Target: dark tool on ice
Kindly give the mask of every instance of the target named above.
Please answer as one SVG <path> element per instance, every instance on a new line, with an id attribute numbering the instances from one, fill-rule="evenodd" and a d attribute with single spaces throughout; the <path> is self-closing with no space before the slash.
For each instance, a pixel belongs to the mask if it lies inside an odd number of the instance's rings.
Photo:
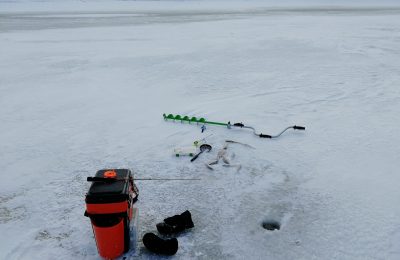
<path id="1" fill-rule="evenodd" d="M 245 125 L 242 123 L 237 123 L 231 124 L 230 121 L 227 123 L 208 121 L 207 122 L 205 118 L 200 118 L 185 116 L 169 114 L 168 115 L 164 114 L 163 113 L 164 120 L 169 121 L 167 120 L 179 121 L 182 123 L 186 122 L 191 123 L 201 124 L 203 125 L 208 124 L 213 125 L 226 126 L 229 130 L 233 127 L 240 128 L 252 129 L 255 135 L 260 137 L 261 138 L 267 138 L 271 139 L 273 138 L 277 138 L 283 134 L 283 133 L 289 129 L 300 130 L 305 130 L 305 126 L 298 126 L 296 125 L 290 126 L 286 128 L 279 133 L 275 135 L 267 135 L 269 134 L 258 133 L 254 127 Z"/>
<path id="2" fill-rule="evenodd" d="M 194 156 L 191 160 L 191 162 L 192 162 L 197 159 L 199 155 L 206 151 L 206 152 L 210 152 L 212 148 L 212 146 L 208 144 L 202 144 L 200 147 L 200 152 Z"/>

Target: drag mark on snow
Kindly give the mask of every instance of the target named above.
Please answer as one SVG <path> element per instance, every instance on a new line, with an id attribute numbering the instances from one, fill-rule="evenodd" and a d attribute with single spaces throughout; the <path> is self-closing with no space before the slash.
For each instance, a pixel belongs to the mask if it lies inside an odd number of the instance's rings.
<path id="1" fill-rule="evenodd" d="M 45 230 L 41 230 L 43 231 L 39 231 L 35 238 L 35 240 L 43 241 L 44 240 L 53 239 L 58 241 L 59 242 L 64 239 L 68 238 L 70 236 L 71 232 L 67 233 L 60 233 L 56 235 L 51 235 L 49 231 Z"/>

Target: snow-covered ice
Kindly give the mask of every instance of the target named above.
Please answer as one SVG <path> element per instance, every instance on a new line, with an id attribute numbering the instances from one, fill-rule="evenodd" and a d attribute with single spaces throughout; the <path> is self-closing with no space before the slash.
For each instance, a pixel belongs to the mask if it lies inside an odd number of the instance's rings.
<path id="1" fill-rule="evenodd" d="M 396 2 L 364 6 L 360 3 L 333 7 L 323 4 L 312 6 L 271 5 L 260 2 L 108 2 L 64 2 L 60 3 L 0 2 L 0 259 L 99 259 L 89 220 L 83 216 L 85 208 L 84 198 L 89 186 L 85 177 L 93 176 L 98 169 L 115 167 L 132 169 L 137 177 L 172 178 L 201 178 L 201 181 L 136 181 L 139 191 L 139 237 L 148 232 L 156 232 L 155 224 L 164 218 L 188 210 L 192 212 L 195 228 L 179 236 L 178 259 L 400 259 L 400 179 L 398 169 L 400 165 L 400 6 Z M 249 131 L 211 126 L 202 134 L 199 126 L 167 122 L 162 119 L 162 113 L 205 117 L 212 121 L 242 122 L 256 127 L 261 132 L 274 134 L 288 125 L 306 125 L 306 132 L 290 131 L 277 140 L 260 140 Z M 186 146 L 211 133 L 207 139 L 214 147 L 191 164 L 187 157 L 177 158 L 171 153 L 174 147 Z M 255 149 L 233 144 L 227 150 L 233 163 L 243 165 L 240 170 L 216 165 L 212 172 L 203 165 L 214 158 L 226 138 L 253 145 Z M 129 258 L 158 259 L 156 255 L 149 253 L 139 240 L 137 253 L 125 255 Z M 273 231 L 262 229 L 262 223 L 267 220 L 279 221 L 282 229 Z"/>

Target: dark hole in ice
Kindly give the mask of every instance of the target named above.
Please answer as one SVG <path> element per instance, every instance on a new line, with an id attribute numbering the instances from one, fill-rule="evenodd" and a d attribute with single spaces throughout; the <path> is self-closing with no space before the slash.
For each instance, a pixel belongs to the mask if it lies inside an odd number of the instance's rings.
<path id="1" fill-rule="evenodd" d="M 262 223 L 262 227 L 267 230 L 279 230 L 280 228 L 280 223 L 276 221 L 270 220 L 266 220 L 268 221 L 263 221 Z"/>

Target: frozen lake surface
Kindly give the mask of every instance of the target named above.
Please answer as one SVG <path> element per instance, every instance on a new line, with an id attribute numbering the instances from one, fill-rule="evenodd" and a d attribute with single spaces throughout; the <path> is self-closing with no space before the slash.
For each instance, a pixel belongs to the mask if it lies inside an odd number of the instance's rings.
<path id="1" fill-rule="evenodd" d="M 76 10 L 72 11 L 48 11 L 44 12 L 38 11 L 25 11 L 0 13 L 1 31 L 28 30 L 54 29 L 67 28 L 117 26 L 127 26 L 160 23 L 182 23 L 206 21 L 211 21 L 253 18 L 260 17 L 281 16 L 294 16 L 298 15 L 303 16 L 362 16 L 369 15 L 373 16 L 380 15 L 398 15 L 400 12 L 400 7 L 303 7 L 250 7 L 246 8 L 229 10 L 228 6 L 226 10 L 219 8 L 214 10 L 210 7 L 198 10 L 192 9 L 170 9 L 155 8 L 155 10 L 144 9 L 134 10 L 106 11 L 82 11 Z"/>
<path id="2" fill-rule="evenodd" d="M 200 181 L 138 181 L 140 237 L 136 252 L 127 253 L 126 258 L 159 259 L 144 248 L 140 238 L 147 232 L 156 232 L 155 224 L 164 218 L 188 210 L 192 212 L 195 228 L 179 236 L 177 259 L 400 259 L 400 195 L 398 170 L 400 158 L 400 8 L 361 6 L 271 7 L 246 3 L 231 6 L 227 3 L 182 3 L 160 4 L 110 2 L 103 6 L 79 4 L 31 7 L 31 3 L 0 3 L 0 169 L 0 230 L 1 236 L 0 259 L 99 259 L 89 220 L 83 216 L 85 208 L 84 198 L 89 186 L 85 179 L 101 168 L 124 167 L 132 169 L 137 177 L 172 178 L 200 178 Z M 306 125 L 306 132 L 287 132 L 278 140 L 264 140 L 243 129 L 232 130 L 211 126 L 202 134 L 199 126 L 165 122 L 162 113 L 204 117 L 211 121 L 240 122 L 253 126 L 265 134 L 275 134 L 288 125 Z M 172 155 L 173 148 L 187 145 L 210 134 L 208 141 L 214 149 L 191 163 L 188 158 L 177 158 Z M 203 165 L 214 158 L 226 138 L 253 145 L 255 149 L 233 144 L 228 149 L 230 160 L 243 168 L 216 166 L 212 172 Z M 268 231 L 261 226 L 268 220 L 280 223 L 280 230 Z"/>

